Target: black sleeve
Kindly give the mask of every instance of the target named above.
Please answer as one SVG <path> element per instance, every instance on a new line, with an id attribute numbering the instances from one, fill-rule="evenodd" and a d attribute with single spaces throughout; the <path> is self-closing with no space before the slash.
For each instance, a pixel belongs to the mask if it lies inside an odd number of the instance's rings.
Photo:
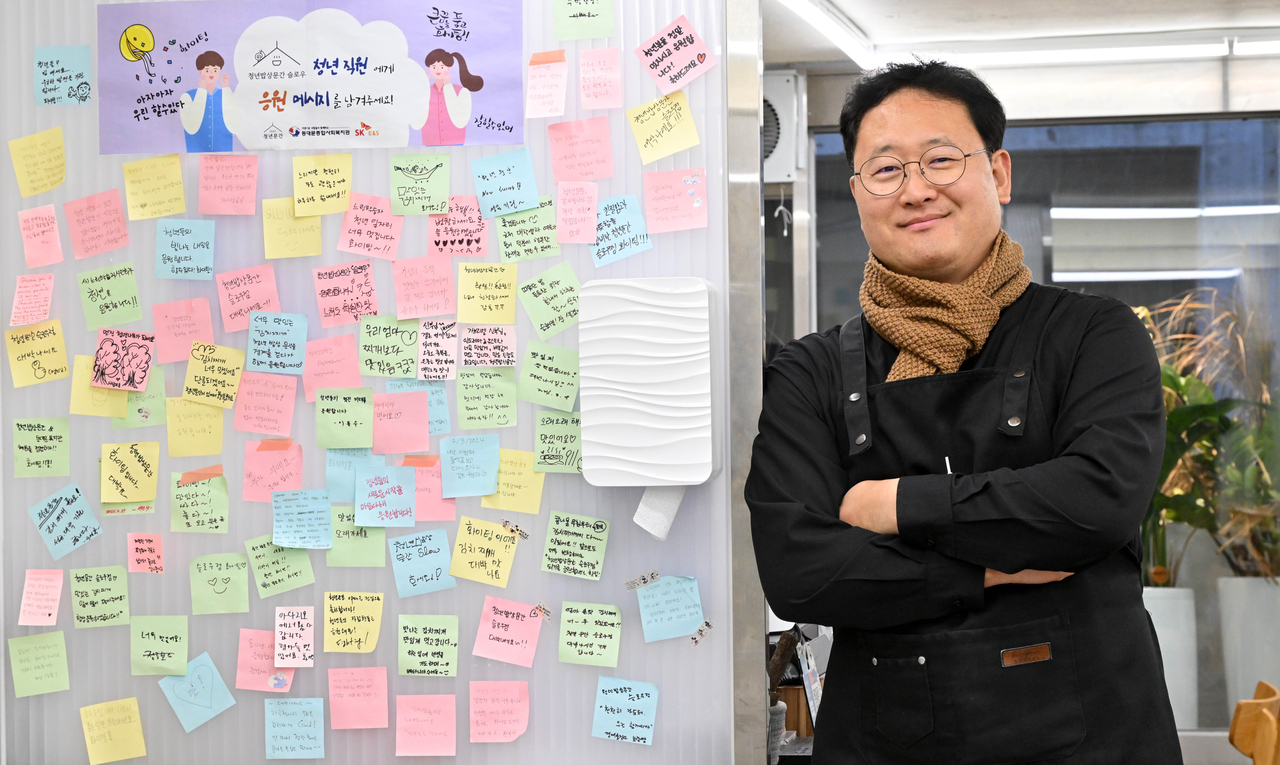
<path id="1" fill-rule="evenodd" d="M 901 478 L 897 498 L 899 532 L 904 540 L 936 549 L 955 558 L 1008 573 L 1024 569 L 1079 570 L 1110 555 L 1134 538 L 1151 499 L 1163 457 L 1165 417 L 1159 367 L 1153 344 L 1144 326 L 1127 306 L 1107 299 L 1089 316 L 1077 343 L 1047 334 L 1047 342 L 1069 343 L 1071 347 L 1052 349 L 1048 361 L 1032 374 L 1067 375 L 1065 387 L 1043 379 L 1035 383 L 1042 395 L 1060 395 L 1057 417 L 1052 424 L 1053 459 L 1024 469 L 1002 469 L 969 475 L 936 475 Z"/>
<path id="2" fill-rule="evenodd" d="M 753 449 L 751 470 L 745 485 L 745 499 L 751 511 L 753 542 L 764 592 L 773 611 L 784 620 L 866 629 L 879 629 L 983 606 L 983 568 L 910 544 L 898 536 L 875 534 L 839 520 L 839 506 L 849 486 L 837 444 L 835 424 L 823 411 L 823 403 L 831 400 L 830 379 L 825 385 L 815 382 L 815 359 L 794 342 L 781 351 L 765 373 L 763 408 Z"/>

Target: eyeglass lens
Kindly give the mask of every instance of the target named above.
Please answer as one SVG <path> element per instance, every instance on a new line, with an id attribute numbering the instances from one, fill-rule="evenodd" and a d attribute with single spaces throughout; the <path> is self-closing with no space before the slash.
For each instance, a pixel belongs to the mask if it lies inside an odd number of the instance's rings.
<path id="1" fill-rule="evenodd" d="M 947 185 L 959 180 L 965 169 L 966 157 L 959 148 L 952 146 L 937 146 L 925 152 L 919 159 L 919 167 L 925 179 L 933 185 Z M 906 164 L 897 158 L 886 156 L 877 156 L 866 161 L 860 170 L 860 178 L 867 191 L 875 195 L 886 195 L 894 193 L 902 185 L 906 175 Z"/>

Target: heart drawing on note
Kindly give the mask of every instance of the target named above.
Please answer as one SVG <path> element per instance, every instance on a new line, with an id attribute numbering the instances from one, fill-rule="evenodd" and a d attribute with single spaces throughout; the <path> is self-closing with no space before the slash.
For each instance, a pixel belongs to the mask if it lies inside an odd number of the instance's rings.
<path id="1" fill-rule="evenodd" d="M 189 675 L 187 680 L 175 683 L 174 690 L 176 696 L 184 701 L 206 708 L 212 708 L 213 678 L 213 670 L 207 666 L 201 666 Z"/>
<path id="2" fill-rule="evenodd" d="M 706 53 L 697 53 L 697 59 L 700 64 L 705 63 L 706 57 Z"/>

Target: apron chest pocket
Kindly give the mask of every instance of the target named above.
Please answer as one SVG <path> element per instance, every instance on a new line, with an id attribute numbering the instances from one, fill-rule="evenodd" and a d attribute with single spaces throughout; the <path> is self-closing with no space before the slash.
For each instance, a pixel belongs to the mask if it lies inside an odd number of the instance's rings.
<path id="1" fill-rule="evenodd" d="M 877 703 L 876 708 L 876 727 L 882 734 L 902 747 L 907 748 L 931 732 L 934 725 L 926 662 L 921 656 L 902 658 L 874 658 L 872 672 Z"/>

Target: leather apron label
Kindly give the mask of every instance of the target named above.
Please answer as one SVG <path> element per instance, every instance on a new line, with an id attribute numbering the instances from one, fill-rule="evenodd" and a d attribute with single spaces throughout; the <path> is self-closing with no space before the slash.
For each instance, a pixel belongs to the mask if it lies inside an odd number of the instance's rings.
<path id="1" fill-rule="evenodd" d="M 1001 650 L 1001 663 L 1004 668 L 1023 664 L 1052 660 L 1051 644 L 1046 642 L 1029 646 Z"/>

